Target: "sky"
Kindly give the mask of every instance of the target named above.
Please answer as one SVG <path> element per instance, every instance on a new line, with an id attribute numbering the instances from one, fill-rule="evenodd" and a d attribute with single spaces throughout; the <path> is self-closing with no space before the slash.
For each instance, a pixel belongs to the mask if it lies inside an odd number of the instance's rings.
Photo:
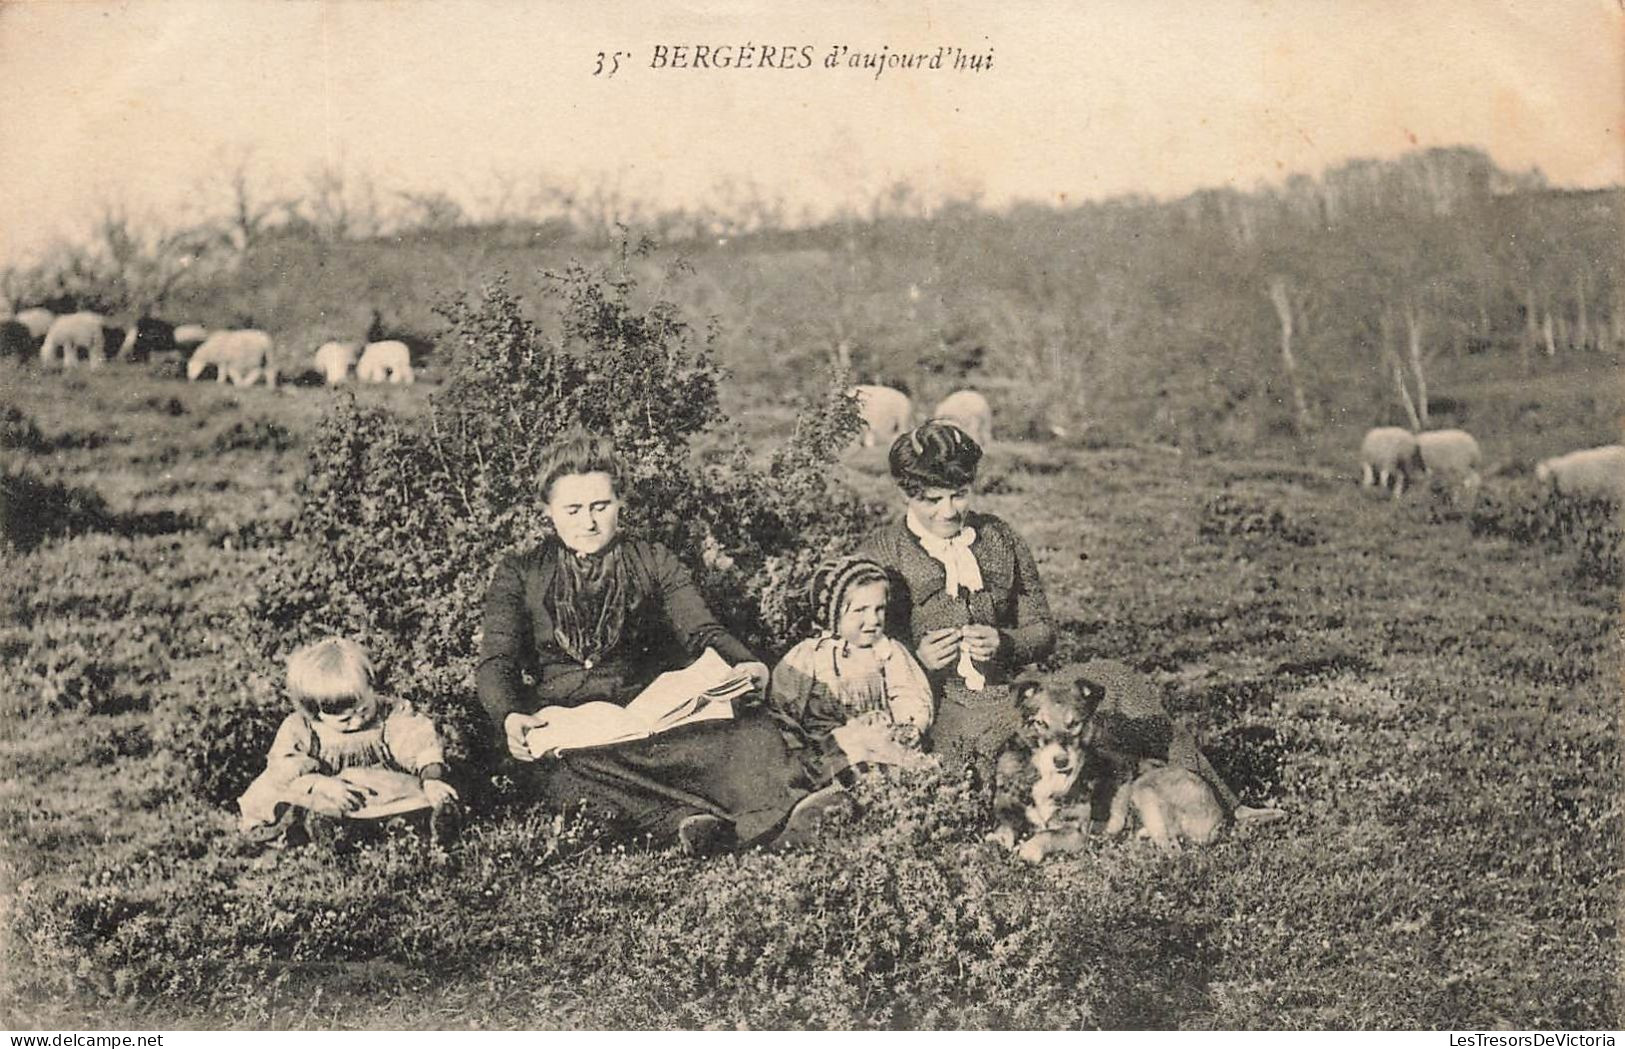
<path id="1" fill-rule="evenodd" d="M 1210 186 L 1251 187 L 1299 172 L 1312 175 L 1352 157 L 1387 157 L 1425 146 L 1477 145 L 1509 171 L 1538 166 L 1554 184 L 1590 187 L 1625 183 L 1625 14 L 1618 0 L 1459 0 L 1439 5 L 1397 0 L 1075 0 L 1045 4 L 838 0 L 807 10 L 789 3 L 501 0 L 0 0 L 0 265 L 29 259 L 54 239 L 81 237 L 92 215 L 111 204 L 162 226 L 219 206 L 226 173 L 244 164 L 263 194 L 297 193 L 313 170 L 338 170 L 388 191 L 443 191 L 477 209 L 497 184 L 614 185 L 623 196 L 676 207 L 711 199 L 726 181 L 784 201 L 793 215 L 866 204 L 895 181 L 908 181 L 926 200 L 975 194 L 984 202 L 1085 200 L 1130 193 L 1167 197 Z M 950 68 L 852 68 L 852 56 L 946 51 Z M 730 68 L 693 68 L 696 47 L 729 48 Z M 953 50 L 992 60 L 979 69 L 951 69 Z M 796 67 L 760 65 L 766 46 Z"/>

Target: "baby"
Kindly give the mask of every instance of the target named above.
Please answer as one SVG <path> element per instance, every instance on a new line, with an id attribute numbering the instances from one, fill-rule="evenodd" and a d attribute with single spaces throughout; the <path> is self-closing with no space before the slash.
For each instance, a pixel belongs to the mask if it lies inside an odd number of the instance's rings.
<path id="1" fill-rule="evenodd" d="M 438 834 L 443 831 L 459 795 L 446 781 L 442 743 L 434 724 L 404 701 L 378 695 L 373 690 L 373 667 L 358 643 L 342 638 L 329 638 L 298 650 L 288 658 L 286 688 L 295 709 L 282 723 L 269 750 L 266 769 L 239 799 L 242 831 L 256 841 L 275 841 L 297 821 L 313 833 L 323 817 L 371 820 L 427 810 L 432 813 L 431 828 Z"/>
<path id="2" fill-rule="evenodd" d="M 791 649 L 771 674 L 771 706 L 792 747 L 799 749 L 816 782 L 827 783 L 848 767 L 868 763 L 916 766 L 927 760 L 920 750 L 921 738 L 933 718 L 933 697 L 927 676 L 907 648 L 884 633 L 890 584 L 883 566 L 864 557 L 847 557 L 820 565 L 812 577 L 810 591 L 820 632 Z"/>

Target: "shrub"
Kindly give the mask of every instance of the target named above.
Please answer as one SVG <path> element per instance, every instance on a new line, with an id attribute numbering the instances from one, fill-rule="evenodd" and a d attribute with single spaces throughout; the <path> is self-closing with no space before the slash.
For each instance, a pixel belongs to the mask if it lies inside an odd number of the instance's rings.
<path id="1" fill-rule="evenodd" d="M 31 452 L 41 452 L 49 450 L 50 446 L 32 416 L 13 405 L 0 405 L 0 448 L 10 448 Z"/>
<path id="2" fill-rule="evenodd" d="M 1204 538 L 1213 539 L 1235 538 L 1285 543 L 1296 546 L 1318 545 L 1322 538 L 1317 528 L 1300 520 L 1292 513 L 1263 499 L 1225 491 L 1204 503 L 1199 532 Z"/>
<path id="3" fill-rule="evenodd" d="M 224 452 L 244 449 L 283 452 L 295 447 L 298 442 L 294 434 L 284 426 L 274 421 L 263 419 L 250 420 L 239 420 L 216 436 L 212 444 L 213 451 Z"/>
<path id="4" fill-rule="evenodd" d="M 106 502 L 93 490 L 69 486 L 40 477 L 27 469 L 0 466 L 0 545 L 10 545 L 21 551 L 31 550 L 48 538 L 98 528 L 108 521 Z"/>
<path id="5" fill-rule="evenodd" d="M 1620 510 L 1605 500 L 1568 497 L 1544 488 L 1536 494 L 1526 484 L 1501 492 L 1482 492 L 1468 517 L 1469 530 L 1476 536 L 1497 536 L 1558 551 L 1569 550 L 1575 554 L 1575 574 L 1584 581 L 1615 591 L 1622 582 L 1621 549 L 1622 537 Z"/>
<path id="6" fill-rule="evenodd" d="M 475 728 L 471 689 L 480 605 L 491 569 L 504 551 L 533 544 L 548 534 L 535 486 L 541 454 L 554 438 L 576 424 L 613 437 L 628 469 L 625 526 L 678 552 L 719 614 L 749 645 L 772 649 L 787 643 L 798 616 L 793 600 L 811 563 L 833 543 L 850 541 L 873 517 L 865 506 L 831 480 L 831 460 L 858 430 L 855 406 L 838 391 L 845 377 L 835 376 L 824 399 L 807 406 L 787 444 L 760 464 L 742 448 L 707 466 L 689 455 L 695 436 L 725 423 L 718 405 L 719 373 L 708 342 L 669 302 L 642 296 L 633 269 L 649 247 L 624 245 L 609 265 L 594 270 L 580 264 L 544 276 L 560 323 L 550 333 L 532 321 L 503 278 L 488 284 L 477 300 L 460 299 L 441 308 L 450 328 L 447 380 L 422 416 L 406 419 L 340 396 L 314 439 L 291 543 L 275 553 L 252 617 L 255 644 L 269 657 L 328 632 L 348 633 L 365 644 L 389 679 L 384 686 L 413 699 L 445 722 L 455 752 Z"/>

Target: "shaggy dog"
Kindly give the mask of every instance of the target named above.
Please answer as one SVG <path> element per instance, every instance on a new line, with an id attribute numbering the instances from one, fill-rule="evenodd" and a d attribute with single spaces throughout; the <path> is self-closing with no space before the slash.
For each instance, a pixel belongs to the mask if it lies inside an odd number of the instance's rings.
<path id="1" fill-rule="evenodd" d="M 1165 847 L 1183 840 L 1202 845 L 1213 841 L 1233 819 L 1210 782 L 1195 770 L 1207 767 L 1190 732 L 1179 730 L 1164 708 L 1161 693 L 1144 675 L 1116 661 L 1096 660 L 1062 673 L 1055 685 L 1024 680 L 1014 687 L 1023 718 L 1023 729 L 1000 753 L 995 767 L 994 808 L 996 827 L 987 837 L 1032 863 L 1053 854 L 1081 851 L 1093 826 L 1109 837 L 1137 827 L 1140 836 Z"/>
<path id="2" fill-rule="evenodd" d="M 1015 852 L 1021 859 L 1036 863 L 1055 852 L 1080 851 L 1088 835 L 1093 781 L 1085 776 L 1092 714 L 1106 692 L 1102 688 L 1080 681 L 1075 689 L 1061 689 L 1028 680 L 1015 685 L 1016 697 L 1023 716 L 1023 728 L 1000 753 L 995 767 L 994 800 L 995 828 L 987 838 Z"/>

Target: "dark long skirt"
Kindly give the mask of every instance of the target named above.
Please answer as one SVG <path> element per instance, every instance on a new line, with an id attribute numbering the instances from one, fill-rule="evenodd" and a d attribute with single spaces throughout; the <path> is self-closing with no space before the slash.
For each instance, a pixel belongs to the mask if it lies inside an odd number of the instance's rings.
<path id="1" fill-rule="evenodd" d="M 981 692 L 971 692 L 951 680 L 944 690 L 929 736 L 932 751 L 940 755 L 947 767 L 957 770 L 969 766 L 974 769 L 981 785 L 990 788 L 994 766 L 999 752 L 1022 727 L 1022 716 L 1012 688 L 1007 685 L 990 685 Z"/>
<path id="2" fill-rule="evenodd" d="M 613 823 L 636 837 L 648 836 L 659 841 L 672 839 L 683 817 L 707 812 L 730 822 L 742 847 L 766 838 L 784 823 L 791 808 L 811 790 L 803 768 L 786 746 L 777 726 L 760 707 L 742 711 L 735 720 L 704 723 L 615 747 L 568 753 L 555 761 L 530 765 L 541 798 L 565 810 L 583 805 L 590 814 Z"/>

